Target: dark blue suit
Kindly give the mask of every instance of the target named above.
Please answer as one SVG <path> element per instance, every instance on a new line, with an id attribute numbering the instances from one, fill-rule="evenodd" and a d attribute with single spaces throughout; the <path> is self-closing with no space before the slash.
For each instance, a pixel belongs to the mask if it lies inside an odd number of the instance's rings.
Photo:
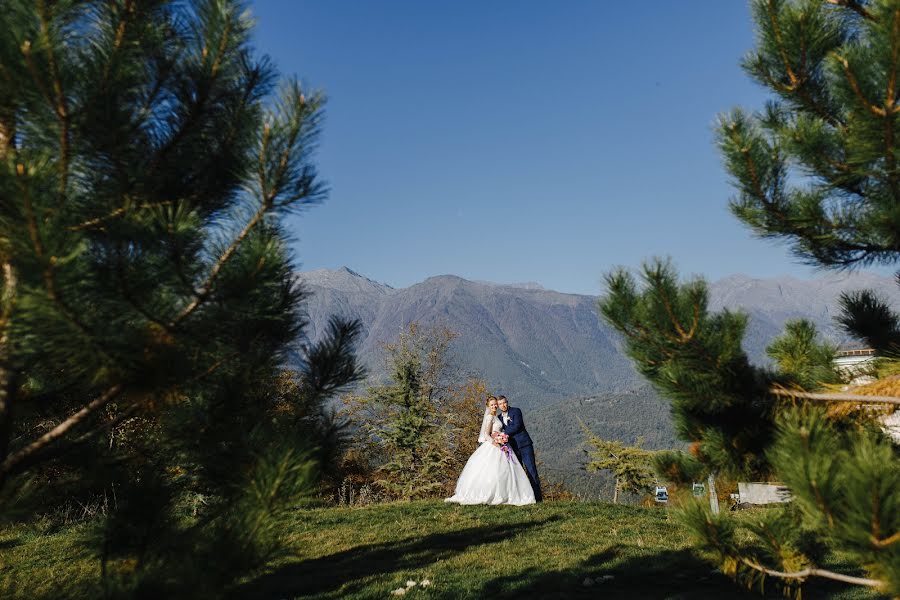
<path id="1" fill-rule="evenodd" d="M 533 443 L 525 427 L 521 410 L 514 407 L 508 407 L 507 415 L 509 419 L 508 424 L 504 423 L 503 414 L 499 414 L 500 420 L 503 425 L 503 432 L 509 436 L 509 445 L 519 459 L 527 474 L 535 495 L 536 502 L 542 501 L 541 489 L 534 456 Z"/>

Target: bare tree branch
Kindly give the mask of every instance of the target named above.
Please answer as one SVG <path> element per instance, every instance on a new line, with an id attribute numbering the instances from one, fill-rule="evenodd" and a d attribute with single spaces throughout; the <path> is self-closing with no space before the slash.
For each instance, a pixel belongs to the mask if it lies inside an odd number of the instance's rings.
<path id="1" fill-rule="evenodd" d="M 769 391 L 774 395 L 784 397 L 798 398 L 816 401 L 829 402 L 851 402 L 865 404 L 885 404 L 900 405 L 900 397 L 884 396 L 864 395 L 848 393 L 816 393 L 796 391 L 780 388 L 776 388 Z"/>
<path id="2" fill-rule="evenodd" d="M 751 568 L 771 576 L 783 579 L 802 581 L 810 577 L 819 577 L 867 587 L 879 587 L 884 583 L 879 580 L 849 576 L 827 570 L 811 568 L 793 572 L 784 572 L 770 569 L 746 559 L 741 559 L 742 563 Z"/>
<path id="3" fill-rule="evenodd" d="M 17 374 L 10 362 L 10 354 L 9 323 L 16 294 L 17 282 L 16 274 L 10 262 L 6 261 L 2 266 L 3 276 L 2 305 L 2 314 L 0 314 L 0 455 L 6 455 L 12 430 L 12 414 L 10 404 L 16 384 Z"/>

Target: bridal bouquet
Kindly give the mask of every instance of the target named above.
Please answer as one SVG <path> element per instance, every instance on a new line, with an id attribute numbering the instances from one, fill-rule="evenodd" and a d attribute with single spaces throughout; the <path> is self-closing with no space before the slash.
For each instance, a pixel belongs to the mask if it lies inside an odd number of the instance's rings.
<path id="1" fill-rule="evenodd" d="M 500 448 L 500 450 L 506 454 L 508 460 L 512 461 L 512 453 L 510 448 L 508 444 L 509 438 L 507 434 L 500 432 L 494 432 L 492 435 L 495 444 L 497 444 Z"/>

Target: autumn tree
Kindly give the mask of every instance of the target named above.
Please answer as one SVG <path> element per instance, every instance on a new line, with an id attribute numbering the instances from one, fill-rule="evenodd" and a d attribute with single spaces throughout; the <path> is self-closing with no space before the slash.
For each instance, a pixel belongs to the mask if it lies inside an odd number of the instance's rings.
<path id="1" fill-rule="evenodd" d="M 350 450 L 357 456 L 367 456 L 372 480 L 391 498 L 405 499 L 440 496 L 451 493 L 457 477 L 477 444 L 487 388 L 482 380 L 459 371 L 452 356 L 452 345 L 458 334 L 443 326 L 425 327 L 415 322 L 408 325 L 395 340 L 383 345 L 387 380 L 376 380 L 362 393 L 345 397 L 345 411 L 356 430 Z"/>

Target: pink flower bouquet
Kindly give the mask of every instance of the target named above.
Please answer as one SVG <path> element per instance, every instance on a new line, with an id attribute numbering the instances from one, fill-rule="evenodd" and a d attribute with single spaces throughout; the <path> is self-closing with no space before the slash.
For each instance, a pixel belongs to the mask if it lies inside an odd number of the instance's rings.
<path id="1" fill-rule="evenodd" d="M 492 434 L 492 436 L 495 445 L 499 446 L 501 451 L 505 454 L 508 460 L 513 461 L 513 454 L 508 444 L 509 438 L 507 434 L 500 432 L 496 432 Z"/>

